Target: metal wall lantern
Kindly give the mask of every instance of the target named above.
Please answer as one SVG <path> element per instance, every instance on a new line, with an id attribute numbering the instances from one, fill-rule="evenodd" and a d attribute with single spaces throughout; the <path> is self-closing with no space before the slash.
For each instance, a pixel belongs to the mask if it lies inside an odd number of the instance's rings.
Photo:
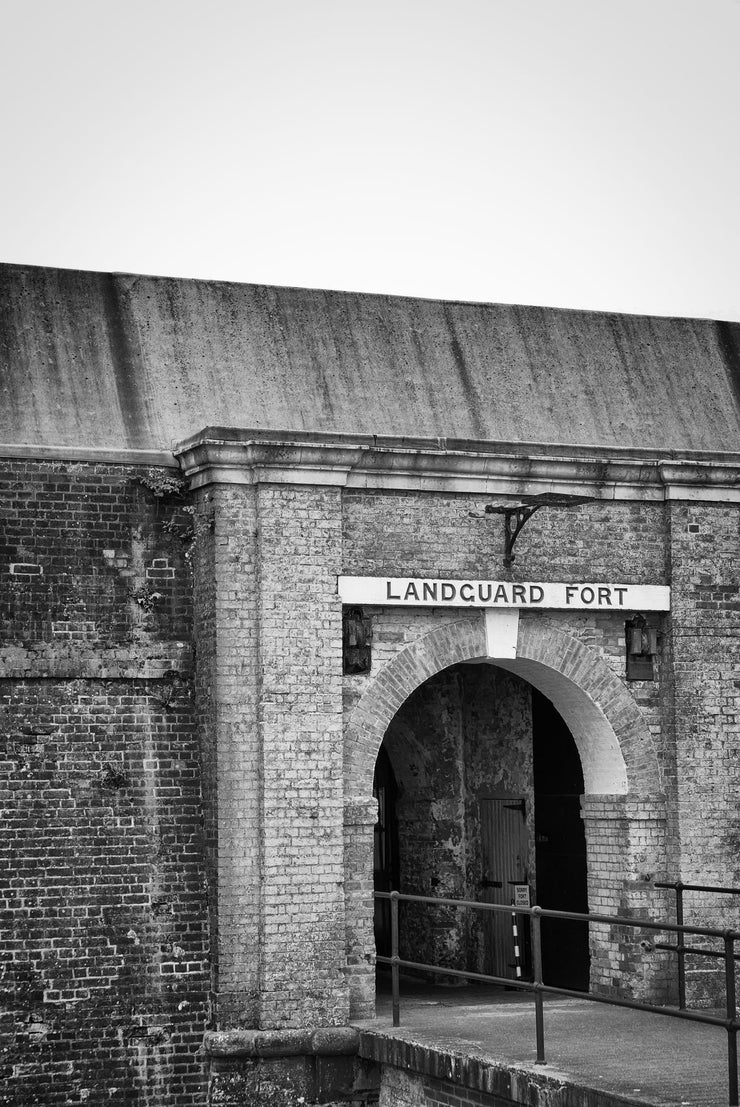
<path id="1" fill-rule="evenodd" d="M 654 659 L 658 651 L 658 633 L 656 628 L 649 626 L 644 615 L 637 614 L 625 624 L 626 656 L 626 676 L 628 680 L 654 680 Z"/>
<path id="2" fill-rule="evenodd" d="M 370 671 L 371 663 L 372 622 L 370 616 L 366 615 L 361 607 L 348 607 L 343 610 L 343 673 L 348 674 L 356 674 Z"/>

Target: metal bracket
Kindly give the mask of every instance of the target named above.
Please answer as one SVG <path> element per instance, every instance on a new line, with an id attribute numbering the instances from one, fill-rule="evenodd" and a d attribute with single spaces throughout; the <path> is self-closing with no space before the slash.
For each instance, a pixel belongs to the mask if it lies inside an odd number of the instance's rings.
<path id="1" fill-rule="evenodd" d="M 493 503 L 485 506 L 484 510 L 485 514 L 499 514 L 504 516 L 504 537 L 505 545 L 503 563 L 508 569 L 515 560 L 513 548 L 519 534 L 530 518 L 542 507 L 572 507 L 595 500 L 598 497 L 573 495 L 566 493 L 545 492 L 527 497 L 526 501 Z M 471 516 L 480 517 L 478 512 L 469 512 Z"/>
<path id="2" fill-rule="evenodd" d="M 510 567 L 514 560 L 513 548 L 517 538 L 526 523 L 539 508 L 545 505 L 539 504 L 533 506 L 529 505 L 486 505 L 485 512 L 504 515 L 504 528 L 505 546 L 503 563 L 506 567 Z"/>

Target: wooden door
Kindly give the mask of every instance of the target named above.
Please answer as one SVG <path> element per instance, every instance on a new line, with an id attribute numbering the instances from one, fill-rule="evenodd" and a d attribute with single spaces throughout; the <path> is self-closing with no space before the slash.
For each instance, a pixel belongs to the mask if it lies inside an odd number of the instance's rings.
<path id="1" fill-rule="evenodd" d="M 484 902 L 511 904 L 514 898 L 514 883 L 528 883 L 529 837 L 525 818 L 526 810 L 524 797 L 484 798 L 480 800 L 481 850 L 482 863 L 481 898 Z M 514 979 L 516 966 L 511 913 L 507 912 L 490 912 L 485 914 L 486 940 L 485 971 L 495 975 Z M 519 922 L 521 932 L 523 919 L 520 915 Z"/>

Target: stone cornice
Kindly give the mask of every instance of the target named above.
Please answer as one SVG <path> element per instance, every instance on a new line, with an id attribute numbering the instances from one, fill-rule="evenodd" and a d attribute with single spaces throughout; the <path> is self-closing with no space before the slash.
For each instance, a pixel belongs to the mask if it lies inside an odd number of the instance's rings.
<path id="1" fill-rule="evenodd" d="M 261 1030 L 247 1029 L 232 1029 L 206 1032 L 204 1036 L 204 1047 L 207 1054 L 213 1057 L 275 1057 L 309 1055 L 354 1055 L 357 1051 L 359 1040 L 359 1030 L 351 1026 L 338 1026 L 303 1029 Z"/>
<path id="2" fill-rule="evenodd" d="M 116 448 L 91 448 L 82 446 L 64 445 L 53 446 L 30 443 L 18 443 L 6 444 L 0 443 L 0 458 L 15 459 L 25 459 L 37 461 L 76 462 L 132 466 L 151 466 L 177 468 L 177 464 L 171 451 Z"/>
<path id="3" fill-rule="evenodd" d="M 177 446 L 174 452 L 193 489 L 216 483 L 235 484 L 279 483 L 338 486 L 353 489 L 473 493 L 518 496 L 547 492 L 589 496 L 598 500 L 694 500 L 716 502 L 740 502 L 740 454 L 684 454 L 647 450 L 625 450 L 618 454 L 596 447 L 571 447 L 422 438 L 403 438 L 208 428 Z"/>

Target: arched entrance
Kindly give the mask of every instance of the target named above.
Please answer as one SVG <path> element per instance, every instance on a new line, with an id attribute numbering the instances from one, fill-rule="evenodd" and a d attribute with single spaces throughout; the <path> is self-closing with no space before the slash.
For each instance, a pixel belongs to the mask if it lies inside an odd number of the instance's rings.
<path id="1" fill-rule="evenodd" d="M 563 910 L 587 910 L 585 834 L 579 808 L 584 784 L 578 754 L 569 731 L 549 701 L 524 680 L 491 664 L 461 663 L 440 672 L 415 690 L 392 720 L 379 751 L 374 789 L 378 803 L 374 875 L 376 892 L 396 888 L 410 893 L 506 904 L 514 901 L 515 885 L 526 886 L 540 905 Z M 526 924 L 520 919 L 523 939 L 517 964 L 510 915 L 403 905 L 400 941 L 403 958 L 514 978 L 518 967 L 527 975 L 530 966 Z M 588 936 L 583 924 L 545 921 L 543 939 L 545 981 L 571 988 L 588 987 Z M 375 934 L 377 952 L 389 952 L 387 901 L 376 901 Z"/>
<path id="2" fill-rule="evenodd" d="M 650 731 L 629 692 L 597 652 L 537 614 L 520 620 L 515 659 L 488 657 L 484 621 L 472 612 L 457 620 L 444 622 L 395 654 L 375 671 L 349 717 L 345 733 L 347 966 L 353 1012 L 359 1017 L 374 1011 L 373 973 L 374 950 L 372 890 L 373 837 L 377 808 L 372 796 L 374 766 L 384 737 L 400 708 L 418 688 L 435 675 L 462 663 L 486 661 L 535 687 L 553 704 L 572 735 L 583 771 L 584 793 L 582 804 L 588 867 L 588 904 L 593 911 L 615 912 L 643 906 L 648 875 L 665 865 L 665 815 L 659 768 Z M 591 923 L 589 936 L 591 987 L 624 990 L 635 996 L 653 995 L 650 975 L 646 970 L 647 952 L 634 951 L 634 942 Z"/>

